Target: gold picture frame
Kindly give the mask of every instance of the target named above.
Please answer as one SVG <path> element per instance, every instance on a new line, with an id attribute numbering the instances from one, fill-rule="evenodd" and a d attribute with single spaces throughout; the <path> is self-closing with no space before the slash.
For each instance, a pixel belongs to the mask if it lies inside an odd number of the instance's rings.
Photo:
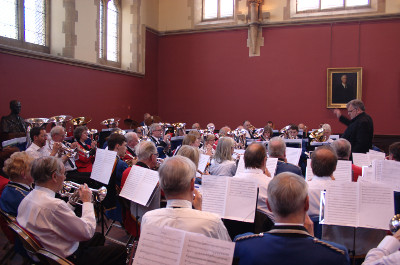
<path id="1" fill-rule="evenodd" d="M 361 100 L 362 94 L 362 67 L 355 67 L 351 68 L 327 68 L 327 108 L 346 108 L 346 103 L 353 99 L 357 99 Z"/>

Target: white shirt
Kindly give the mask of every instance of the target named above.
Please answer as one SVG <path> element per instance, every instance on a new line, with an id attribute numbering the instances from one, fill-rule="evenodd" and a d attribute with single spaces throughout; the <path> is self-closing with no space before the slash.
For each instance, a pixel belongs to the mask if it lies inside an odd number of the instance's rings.
<path id="1" fill-rule="evenodd" d="M 79 155 L 77 152 L 76 155 L 73 157 L 68 158 L 71 163 L 72 163 L 73 167 L 72 167 L 68 161 L 67 159 L 64 164 L 65 168 L 66 171 L 70 171 L 78 169 L 77 168 L 75 163 L 76 162 L 74 161 L 79 159 Z M 49 154 L 51 154 L 52 150 L 53 145 L 54 147 L 54 142 L 51 138 L 50 140 L 46 141 L 46 144 L 44 148 L 48 150 Z M 61 159 L 61 155 L 60 154 L 56 154 L 58 155 L 54 156 Z M 63 148 L 67 148 L 62 142 L 61 144 Z"/>
<path id="2" fill-rule="evenodd" d="M 400 241 L 395 238 L 396 237 L 390 236 L 386 236 L 377 247 L 370 250 L 367 255 L 364 261 L 363 265 L 396 265 L 400 264 L 400 250 L 399 252 L 400 245 Z"/>
<path id="3" fill-rule="evenodd" d="M 185 200 L 167 200 L 167 208 L 157 209 L 148 212 L 143 216 L 141 226 L 149 225 L 153 225 L 158 227 L 162 227 L 166 226 L 183 230 L 190 232 L 199 233 L 209 237 L 227 241 L 231 241 L 230 237 L 221 219 L 216 214 L 192 209 L 192 202 Z"/>
<path id="4" fill-rule="evenodd" d="M 267 193 L 268 185 L 271 180 L 271 178 L 265 175 L 261 169 L 251 168 L 246 168 L 244 171 L 234 176 L 235 178 L 239 178 L 248 179 L 253 181 L 256 182 L 259 189 L 258 197 L 257 210 L 258 210 L 269 216 L 271 220 L 275 220 L 273 218 L 273 213 L 269 211 L 267 205 L 266 206 Z"/>
<path id="5" fill-rule="evenodd" d="M 326 190 L 327 186 L 333 181 L 330 176 L 326 176 L 322 177 L 315 176 L 309 181 L 307 181 L 308 187 L 309 202 L 310 206 L 308 211 L 308 215 L 312 218 L 313 217 L 319 216 L 320 212 L 320 199 L 321 191 Z"/>
<path id="6" fill-rule="evenodd" d="M 213 158 L 210 168 L 210 173 L 211 175 L 222 176 L 234 176 L 236 172 L 236 162 L 232 160 L 226 160 L 221 163 L 216 162 Z"/>
<path id="7" fill-rule="evenodd" d="M 88 202 L 83 203 L 82 210 L 82 218 L 77 217 L 69 205 L 62 200 L 55 198 L 55 193 L 51 190 L 37 185 L 34 190 L 29 193 L 22 201 L 18 209 L 18 213 L 17 220 L 19 224 L 35 236 L 36 239 L 41 243 L 43 247 L 63 257 L 68 257 L 76 251 L 79 245 L 79 241 L 85 241 L 90 239 L 94 234 L 96 226 L 96 222 L 92 203 Z"/>
<path id="8" fill-rule="evenodd" d="M 47 148 L 43 147 L 40 147 L 36 145 L 36 144 L 32 142 L 32 144 L 26 149 L 26 153 L 36 159 L 42 157 L 50 156 L 51 153 L 49 152 Z"/>

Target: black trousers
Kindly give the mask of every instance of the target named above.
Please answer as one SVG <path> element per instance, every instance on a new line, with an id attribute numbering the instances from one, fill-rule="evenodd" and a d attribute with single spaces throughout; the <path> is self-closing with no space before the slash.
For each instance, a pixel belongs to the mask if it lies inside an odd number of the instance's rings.
<path id="1" fill-rule="evenodd" d="M 117 265 L 126 265 L 127 252 L 125 246 L 113 244 L 104 246 L 105 241 L 105 237 L 100 233 L 96 232 L 92 238 L 88 241 L 80 242 L 78 249 L 70 256 L 66 258 L 77 265 L 83 264 L 102 265 L 114 264 Z"/>

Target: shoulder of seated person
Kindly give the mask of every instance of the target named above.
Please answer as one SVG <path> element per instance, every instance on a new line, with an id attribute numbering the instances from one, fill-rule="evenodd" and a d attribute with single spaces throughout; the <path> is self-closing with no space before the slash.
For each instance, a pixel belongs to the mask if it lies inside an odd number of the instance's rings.
<path id="1" fill-rule="evenodd" d="M 253 233 L 248 232 L 248 233 L 241 234 L 236 236 L 233 241 L 235 242 L 244 240 L 254 238 L 259 238 L 264 236 L 264 233 L 255 234 Z"/>

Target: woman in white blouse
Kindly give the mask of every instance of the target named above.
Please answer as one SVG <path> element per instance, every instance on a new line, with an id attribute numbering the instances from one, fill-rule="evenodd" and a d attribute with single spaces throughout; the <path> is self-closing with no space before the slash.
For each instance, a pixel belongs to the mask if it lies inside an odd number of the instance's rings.
<path id="1" fill-rule="evenodd" d="M 236 161 L 232 157 L 233 152 L 235 143 L 233 139 L 229 137 L 223 137 L 219 139 L 217 147 L 215 153 L 214 158 L 211 163 L 210 170 L 210 175 L 227 176 L 234 176 L 236 172 Z"/>

